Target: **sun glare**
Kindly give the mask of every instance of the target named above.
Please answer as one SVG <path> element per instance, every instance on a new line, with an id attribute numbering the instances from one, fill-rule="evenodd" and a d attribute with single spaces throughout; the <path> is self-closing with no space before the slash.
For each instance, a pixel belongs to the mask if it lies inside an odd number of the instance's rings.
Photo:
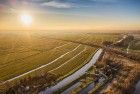
<path id="1" fill-rule="evenodd" d="M 22 23 L 23 24 L 29 26 L 27 25 L 31 25 L 32 21 L 32 16 L 30 14 L 26 13 L 22 13 L 20 16 L 20 19 Z"/>

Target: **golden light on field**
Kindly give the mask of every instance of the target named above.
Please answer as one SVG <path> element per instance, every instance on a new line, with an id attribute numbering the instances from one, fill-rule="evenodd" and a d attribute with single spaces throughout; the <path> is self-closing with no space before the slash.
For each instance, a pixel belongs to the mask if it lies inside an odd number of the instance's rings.
<path id="1" fill-rule="evenodd" d="M 28 13 L 24 12 L 20 14 L 20 19 L 22 24 L 28 26 L 32 24 L 33 19 L 31 15 Z"/>

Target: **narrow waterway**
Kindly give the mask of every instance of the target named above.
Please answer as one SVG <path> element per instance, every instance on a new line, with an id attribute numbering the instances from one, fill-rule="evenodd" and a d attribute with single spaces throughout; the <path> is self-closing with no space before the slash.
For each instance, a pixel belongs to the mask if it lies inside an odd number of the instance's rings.
<path id="1" fill-rule="evenodd" d="M 88 94 L 88 92 L 92 90 L 92 89 L 97 85 L 93 82 L 90 84 L 84 89 L 79 93 L 81 94 Z M 99 84 L 102 84 L 105 79 L 106 78 L 102 78 L 102 76 L 99 80 Z"/>
<path id="2" fill-rule="evenodd" d="M 82 82 L 78 82 L 76 83 L 67 89 L 63 92 L 60 94 L 68 94 L 72 93 L 73 90 L 78 87 L 82 84 Z"/>
<path id="3" fill-rule="evenodd" d="M 133 94 L 140 94 L 140 79 L 136 85 L 135 90 Z"/>
<path id="4" fill-rule="evenodd" d="M 93 66 L 93 63 L 94 65 L 100 56 L 102 52 L 102 49 L 99 49 L 94 55 L 89 63 L 88 63 L 80 69 L 71 75 L 67 77 L 61 81 L 56 84 L 56 85 L 49 87 L 44 91 L 39 94 L 53 94 L 55 92 L 68 85 L 72 82 L 74 81 L 86 73 L 87 70 L 92 66 Z"/>

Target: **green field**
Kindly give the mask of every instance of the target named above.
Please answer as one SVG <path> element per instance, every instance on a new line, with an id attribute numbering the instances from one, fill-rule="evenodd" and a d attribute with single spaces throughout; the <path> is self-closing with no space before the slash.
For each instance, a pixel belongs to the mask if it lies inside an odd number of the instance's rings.
<path id="1" fill-rule="evenodd" d="M 117 36 L 119 35 L 114 35 L 114 37 L 109 35 L 95 34 L 67 34 L 46 33 L 46 34 L 31 33 L 15 34 L 11 34 L 5 33 L 7 34 L 1 34 L 0 41 L 0 81 L 3 82 L 13 78 L 16 77 L 15 81 L 18 79 L 24 78 L 29 76 L 35 76 L 48 72 L 56 75 L 59 77 L 63 77 L 75 71 L 82 66 L 87 63 L 87 59 L 93 55 L 98 48 L 90 47 L 85 45 L 69 42 L 63 41 L 66 40 L 70 40 L 84 42 L 96 43 L 100 44 L 105 40 L 109 40 L 113 41 L 117 40 Z"/>

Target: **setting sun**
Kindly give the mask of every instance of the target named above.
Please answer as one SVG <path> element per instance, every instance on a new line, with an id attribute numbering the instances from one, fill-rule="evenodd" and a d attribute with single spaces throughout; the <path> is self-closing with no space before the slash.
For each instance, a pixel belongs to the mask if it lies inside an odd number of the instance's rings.
<path id="1" fill-rule="evenodd" d="M 20 16 L 20 21 L 21 19 L 22 24 L 27 25 L 31 25 L 32 21 L 32 16 L 30 14 L 26 13 L 22 13 Z"/>

